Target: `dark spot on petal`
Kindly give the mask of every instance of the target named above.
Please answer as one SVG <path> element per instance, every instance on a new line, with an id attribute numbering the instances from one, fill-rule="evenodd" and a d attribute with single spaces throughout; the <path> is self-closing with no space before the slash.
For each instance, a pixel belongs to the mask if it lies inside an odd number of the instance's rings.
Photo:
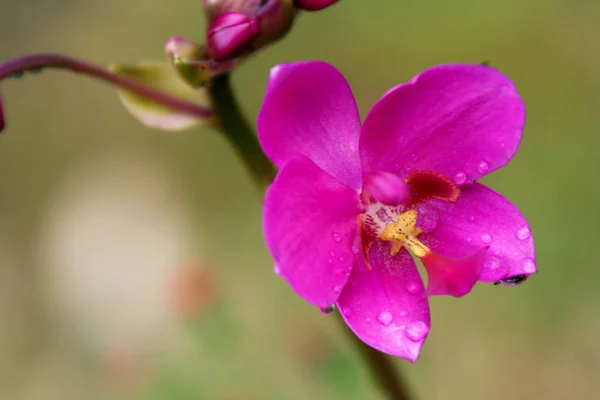
<path id="1" fill-rule="evenodd" d="M 493 283 L 496 285 L 500 284 L 506 286 L 514 286 L 518 285 L 522 283 L 528 279 L 528 275 L 523 274 L 517 275 L 502 279 Z"/>
<path id="2" fill-rule="evenodd" d="M 422 170 L 415 170 L 410 172 L 406 180 L 411 192 L 411 196 L 409 202 L 410 206 L 413 207 L 428 200 L 437 199 L 451 203 L 455 203 L 458 199 L 460 195 L 460 188 L 454 181 L 445 175 L 436 171 Z"/>

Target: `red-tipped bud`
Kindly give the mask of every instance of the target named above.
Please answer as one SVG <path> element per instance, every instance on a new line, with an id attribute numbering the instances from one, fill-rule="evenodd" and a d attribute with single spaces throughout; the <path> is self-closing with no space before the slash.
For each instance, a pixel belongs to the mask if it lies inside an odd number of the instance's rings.
<path id="1" fill-rule="evenodd" d="M 259 26 L 253 19 L 243 14 L 235 12 L 230 12 L 219 15 L 211 25 L 207 35 L 207 45 L 209 56 L 216 61 L 221 61 L 235 58 L 243 54 L 249 49 L 252 42 L 257 36 L 259 32 Z"/>
<path id="2" fill-rule="evenodd" d="M 339 0 L 295 0 L 294 3 L 296 7 L 304 10 L 311 11 L 316 11 L 324 9 L 336 3 Z"/>

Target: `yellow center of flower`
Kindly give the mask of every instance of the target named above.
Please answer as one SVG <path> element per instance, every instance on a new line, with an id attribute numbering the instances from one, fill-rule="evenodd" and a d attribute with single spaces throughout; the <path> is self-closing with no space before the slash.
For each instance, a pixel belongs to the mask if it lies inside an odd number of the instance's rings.
<path id="1" fill-rule="evenodd" d="M 392 243 L 391 255 L 394 256 L 404 247 L 411 251 L 415 255 L 420 258 L 426 256 L 431 250 L 416 238 L 423 229 L 416 227 L 417 217 L 417 211 L 412 209 L 401 214 L 397 219 L 397 221 L 386 225 L 382 232 L 380 233 L 379 238 L 384 241 L 388 241 Z"/>

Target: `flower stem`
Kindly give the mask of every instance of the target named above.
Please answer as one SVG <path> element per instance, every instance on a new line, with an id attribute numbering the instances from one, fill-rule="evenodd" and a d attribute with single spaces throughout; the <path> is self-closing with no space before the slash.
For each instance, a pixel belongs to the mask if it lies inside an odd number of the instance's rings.
<path id="1" fill-rule="evenodd" d="M 212 110 L 156 90 L 133 79 L 118 75 L 103 67 L 92 64 L 85 61 L 57 54 L 43 53 L 27 55 L 8 60 L 0 64 L 0 81 L 9 77 L 18 77 L 27 72 L 32 72 L 47 68 L 63 69 L 82 74 L 94 77 L 117 86 L 123 89 L 128 90 L 162 105 L 204 119 L 212 115 Z"/>
<path id="2" fill-rule="evenodd" d="M 365 344 L 348 328 L 343 319 L 339 315 L 338 319 L 342 327 L 361 355 L 368 366 L 374 380 L 389 400 L 410 400 L 414 398 L 410 393 L 402 377 L 395 367 L 391 357 Z"/>
<path id="3" fill-rule="evenodd" d="M 262 188 L 269 184 L 274 178 L 277 172 L 274 166 L 268 159 L 263 152 L 258 142 L 254 129 L 248 124 L 239 108 L 231 87 L 229 73 L 224 73 L 217 76 L 212 80 L 209 91 L 218 126 L 242 159 L 253 178 L 256 184 Z"/>
<path id="4" fill-rule="evenodd" d="M 247 123 L 238 106 L 231 87 L 229 73 L 224 73 L 214 78 L 209 91 L 215 113 L 221 130 L 236 150 L 247 168 L 251 173 L 257 185 L 263 188 L 272 182 L 277 170 L 264 154 L 258 142 L 254 129 Z M 401 377 L 395 368 L 390 357 L 366 345 L 351 332 L 340 317 L 341 324 L 362 356 L 372 374 L 374 379 L 389 400 L 410 400 L 411 397 Z"/>

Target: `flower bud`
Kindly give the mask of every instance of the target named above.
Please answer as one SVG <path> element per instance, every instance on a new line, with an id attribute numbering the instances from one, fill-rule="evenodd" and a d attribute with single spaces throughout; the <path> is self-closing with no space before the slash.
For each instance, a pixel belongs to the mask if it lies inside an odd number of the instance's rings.
<path id="1" fill-rule="evenodd" d="M 202 0 L 202 4 L 209 23 L 213 23 L 211 22 L 220 15 L 229 12 L 235 12 L 250 16 L 255 14 L 267 2 L 259 0 Z"/>
<path id="2" fill-rule="evenodd" d="M 218 16 L 213 22 L 210 27 L 207 36 L 207 43 L 208 53 L 211 58 L 216 61 L 221 61 L 236 58 L 249 50 L 252 43 L 259 33 L 259 28 L 256 21 L 243 14 L 235 12 L 228 12 Z"/>
<path id="3" fill-rule="evenodd" d="M 316 11 L 324 9 L 336 3 L 339 0 L 294 0 L 295 7 L 308 11 Z"/>
<path id="4" fill-rule="evenodd" d="M 196 60 L 201 59 L 204 49 L 201 45 L 198 44 L 179 36 L 174 36 L 169 38 L 165 45 L 165 52 L 167 56 L 172 63 L 177 59 L 190 60 Z"/>
<path id="5" fill-rule="evenodd" d="M 257 49 L 267 44 L 278 40 L 288 33 L 292 26 L 297 13 L 292 0 L 271 0 L 266 2 L 254 16 L 260 28 L 260 34 L 253 43 L 253 47 Z"/>

